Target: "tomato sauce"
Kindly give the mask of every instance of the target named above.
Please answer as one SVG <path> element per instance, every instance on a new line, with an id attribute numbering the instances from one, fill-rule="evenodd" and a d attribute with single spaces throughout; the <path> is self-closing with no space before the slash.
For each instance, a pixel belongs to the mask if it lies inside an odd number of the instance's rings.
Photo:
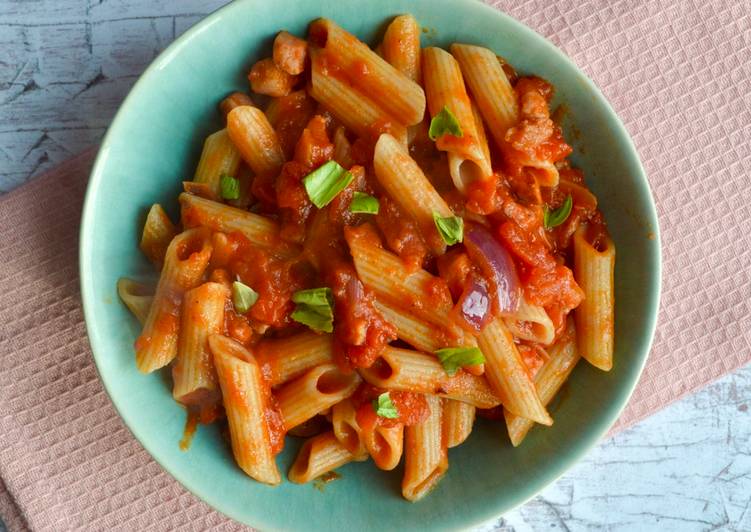
<path id="1" fill-rule="evenodd" d="M 283 259 L 275 257 L 268 251 L 254 246 L 240 233 L 232 233 L 228 237 L 237 243 L 237 250 L 227 266 L 231 275 L 252 288 L 258 293 L 258 299 L 246 314 L 248 318 L 273 327 L 283 327 L 291 324 L 290 314 L 294 308 L 291 298 L 294 292 L 308 287 L 310 278 L 304 268 L 300 267 L 295 259 Z"/>
<path id="2" fill-rule="evenodd" d="M 373 430 L 376 426 L 392 427 L 402 424 L 406 426 L 411 426 L 425 421 L 430 414 L 427 402 L 422 394 L 402 391 L 388 391 L 390 399 L 399 414 L 396 418 L 390 418 L 379 416 L 376 412 L 373 403 L 379 396 L 387 390 L 376 387 L 368 383 L 362 383 L 351 397 L 352 402 L 356 410 L 356 418 L 359 425 L 365 430 Z"/>
<path id="3" fill-rule="evenodd" d="M 515 87 L 518 100 L 520 117 L 519 122 L 508 130 L 501 148 L 506 172 L 513 177 L 513 182 L 520 178 L 524 182 L 524 171 L 534 170 L 540 163 L 556 163 L 571 154 L 572 148 L 565 142 L 560 127 L 550 118 L 549 103 L 553 95 L 553 87 L 546 81 L 536 77 L 525 77 L 519 79 Z"/>

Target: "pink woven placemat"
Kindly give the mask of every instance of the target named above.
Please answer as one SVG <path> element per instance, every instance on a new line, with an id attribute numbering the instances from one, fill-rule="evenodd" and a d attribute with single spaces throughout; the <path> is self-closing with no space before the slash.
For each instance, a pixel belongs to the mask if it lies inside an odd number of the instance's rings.
<path id="1" fill-rule="evenodd" d="M 751 4 L 720 1 L 583 2 L 576 8 L 561 0 L 493 3 L 548 37 L 572 57 L 603 90 L 635 139 L 655 194 L 662 230 L 664 267 L 662 303 L 654 348 L 638 389 L 614 430 L 621 429 L 751 359 L 751 238 L 744 229 L 751 217 L 748 171 L 751 160 Z M 181 487 L 154 462 L 123 426 L 97 378 L 84 328 L 77 276 L 77 242 L 82 198 L 93 155 L 91 150 L 0 199 L 0 480 L 0 513 L 11 530 L 127 529 L 234 530 L 243 527 L 218 514 Z"/>

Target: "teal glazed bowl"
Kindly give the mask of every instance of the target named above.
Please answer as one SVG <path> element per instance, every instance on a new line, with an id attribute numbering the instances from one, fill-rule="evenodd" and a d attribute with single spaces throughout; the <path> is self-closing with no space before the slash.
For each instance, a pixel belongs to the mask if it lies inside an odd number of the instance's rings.
<path id="1" fill-rule="evenodd" d="M 195 495 L 234 519 L 264 530 L 432 530 L 464 528 L 487 521 L 526 501 L 569 468 L 608 431 L 629 399 L 647 358 L 654 331 L 660 291 L 660 251 L 657 218 L 648 183 L 634 147 L 623 125 L 595 85 L 548 41 L 515 20 L 487 6 L 468 0 L 324 0 L 320 2 L 241 0 L 215 12 L 182 36 L 156 59 L 130 92 L 105 137 L 91 176 L 83 214 L 80 243 L 80 273 L 85 316 L 95 361 L 106 389 L 126 425 L 154 459 Z M 172 399 L 168 372 L 143 375 L 136 370 L 132 344 L 140 327 L 117 298 L 116 279 L 154 274 L 137 248 L 147 207 L 158 201 L 177 220 L 177 197 L 183 180 L 193 175 L 204 137 L 222 127 L 216 105 L 230 91 L 247 89 L 246 73 L 256 60 L 269 54 L 274 33 L 282 29 L 304 36 L 309 21 L 325 15 L 373 45 L 392 16 L 411 12 L 425 29 L 423 44 L 446 46 L 455 41 L 485 45 L 507 58 L 521 73 L 534 73 L 551 81 L 557 89 L 557 103 L 566 102 L 565 134 L 575 148 L 574 163 L 585 171 L 587 181 L 598 197 L 617 247 L 615 364 L 611 373 L 600 372 L 582 361 L 550 409 L 556 423 L 550 428 L 535 427 L 517 450 L 510 445 L 503 424 L 479 421 L 467 443 L 449 451 L 449 472 L 434 491 L 419 503 L 408 503 L 400 497 L 401 469 L 383 473 L 369 462 L 349 464 L 341 469 L 342 478 L 321 488 L 284 482 L 274 489 L 251 480 L 237 467 L 217 428 L 201 426 L 188 453 L 178 448 L 186 413 Z M 289 469 L 300 443 L 291 437 L 278 461 L 282 473 Z"/>

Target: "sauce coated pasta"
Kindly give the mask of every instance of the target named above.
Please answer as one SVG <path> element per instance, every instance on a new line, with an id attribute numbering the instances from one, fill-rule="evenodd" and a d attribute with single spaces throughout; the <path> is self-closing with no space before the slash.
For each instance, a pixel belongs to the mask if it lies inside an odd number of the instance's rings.
<path id="1" fill-rule="evenodd" d="M 595 197 L 566 158 L 572 153 L 550 108 L 555 87 L 540 77 L 516 72 L 510 63 L 480 45 L 456 43 L 445 49 L 421 46 L 418 22 L 408 14 L 394 18 L 375 51 L 329 19 L 313 20 L 305 37 L 279 32 L 271 56 L 258 61 L 247 74 L 251 93 L 234 92 L 217 104 L 226 125 L 206 138 L 193 180 L 184 182 L 179 223 L 173 224 L 159 204 L 150 209 L 140 247 L 161 275 L 153 291 L 127 278 L 117 284 L 122 300 L 144 326 L 135 343 L 137 369 L 146 373 L 170 366 L 174 385 L 173 398 L 188 410 L 188 427 L 215 422 L 227 425 L 234 458 L 242 471 L 259 482 L 278 485 L 282 477 L 275 461 L 288 436 L 307 439 L 287 475 L 291 482 L 307 483 L 349 462 L 371 461 L 380 469 L 391 470 L 404 460 L 403 497 L 418 501 L 438 483 L 449 467 L 449 450 L 470 438 L 477 415 L 506 423 L 512 445 L 517 446 L 535 424 L 552 425 L 547 406 L 581 357 L 606 372 L 613 366 L 615 249 Z"/>

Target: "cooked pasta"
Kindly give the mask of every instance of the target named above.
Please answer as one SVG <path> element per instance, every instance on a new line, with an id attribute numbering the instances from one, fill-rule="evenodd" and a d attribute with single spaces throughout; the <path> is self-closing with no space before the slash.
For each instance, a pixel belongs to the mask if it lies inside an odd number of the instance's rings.
<path id="1" fill-rule="evenodd" d="M 402 496 L 412 502 L 425 497 L 448 471 L 448 450 L 472 439 L 476 415 L 506 423 L 511 446 L 519 446 L 533 425 L 554 423 L 547 407 L 581 358 L 606 371 L 614 365 L 614 243 L 583 174 L 566 159 L 572 151 L 551 115 L 552 85 L 537 76 L 520 76 L 490 49 L 456 42 L 447 49 L 420 46 L 420 22 L 406 13 L 392 18 L 375 51 L 328 18 L 312 21 L 307 36 L 280 31 L 274 38 L 272 56 L 259 59 L 247 73 L 250 89 L 217 95 L 218 117 L 227 125 L 206 137 L 192 180 L 182 182 L 179 223 L 174 224 L 159 203 L 149 209 L 139 247 L 159 273 L 156 288 L 124 277 L 117 282 L 118 295 L 143 329 L 135 342 L 136 367 L 145 374 L 170 365 L 174 400 L 188 411 L 185 442 L 199 424 L 226 423 L 236 466 L 255 481 L 274 485 L 282 481 L 274 459 L 289 438 L 306 438 L 286 476 L 293 484 L 333 478 L 337 467 L 370 459 L 375 467 L 390 472 L 403 463 Z"/>

